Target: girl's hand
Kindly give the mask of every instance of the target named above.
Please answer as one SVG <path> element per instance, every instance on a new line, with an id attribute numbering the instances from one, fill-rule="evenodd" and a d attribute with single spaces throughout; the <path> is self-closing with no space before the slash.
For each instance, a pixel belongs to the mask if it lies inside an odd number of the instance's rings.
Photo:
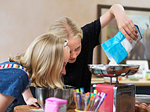
<path id="1" fill-rule="evenodd" d="M 39 100 L 35 99 L 37 98 L 31 97 L 29 98 L 25 101 L 27 105 L 31 105 L 36 107 L 40 107 L 37 101 Z"/>
<path id="2" fill-rule="evenodd" d="M 132 42 L 132 39 L 135 40 L 138 38 L 137 31 L 137 30 L 134 25 L 133 21 L 127 16 L 122 6 L 118 4 L 116 4 L 112 6 L 112 10 L 111 10 L 113 14 L 114 15 L 117 22 L 118 27 L 119 29 L 127 39 L 131 42 Z"/>

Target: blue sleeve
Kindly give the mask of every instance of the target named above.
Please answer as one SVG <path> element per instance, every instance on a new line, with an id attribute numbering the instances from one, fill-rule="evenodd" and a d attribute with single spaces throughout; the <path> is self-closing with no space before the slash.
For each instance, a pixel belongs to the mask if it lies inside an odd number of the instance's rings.
<path id="1" fill-rule="evenodd" d="M 7 68 L 5 69 L 0 69 L 0 93 L 14 97 L 15 99 L 19 99 L 18 98 L 26 88 L 29 82 L 28 76 L 26 72 L 20 69 L 14 68 Z"/>

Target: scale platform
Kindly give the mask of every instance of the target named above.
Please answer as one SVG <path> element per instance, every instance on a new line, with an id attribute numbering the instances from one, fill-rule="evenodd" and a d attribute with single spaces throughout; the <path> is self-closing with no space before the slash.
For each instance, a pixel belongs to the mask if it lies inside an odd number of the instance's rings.
<path id="1" fill-rule="evenodd" d="M 124 76 L 131 75 L 135 74 L 138 70 L 140 66 L 141 65 L 137 65 L 121 64 L 114 65 L 102 64 L 89 64 L 88 67 L 89 65 L 89 70 L 90 70 L 92 74 L 98 77 L 110 77 L 110 83 L 112 83 L 112 77 L 116 77 L 116 83 L 120 83 L 118 81 L 118 76 Z"/>
<path id="2" fill-rule="evenodd" d="M 93 75 L 95 75 L 99 77 L 110 77 L 110 84 L 106 83 L 102 83 L 98 84 L 95 85 L 95 90 L 96 88 L 97 92 L 103 92 L 107 94 L 106 98 L 101 106 L 99 110 L 99 112 L 134 112 L 135 110 L 135 85 L 129 84 L 119 84 L 118 79 L 118 77 L 125 77 L 123 76 L 131 75 L 135 74 L 138 70 L 140 66 L 138 65 L 120 64 L 116 65 L 100 64 L 91 64 L 90 66 L 89 64 L 89 69 Z M 116 82 L 113 82 L 112 84 L 112 78 L 115 77 L 116 77 Z"/>

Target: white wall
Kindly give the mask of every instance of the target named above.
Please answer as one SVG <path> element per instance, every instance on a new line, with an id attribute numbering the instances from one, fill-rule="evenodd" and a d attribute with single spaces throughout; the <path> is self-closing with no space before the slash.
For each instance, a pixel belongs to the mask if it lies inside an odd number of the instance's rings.
<path id="1" fill-rule="evenodd" d="M 144 7 L 150 8 L 150 1 L 148 0 L 0 0 L 0 53 L 0 62 L 3 61 L 7 60 L 9 56 L 13 56 L 24 52 L 24 51 L 33 39 L 37 36 L 47 31 L 50 24 L 60 17 L 64 16 L 68 16 L 74 19 L 81 26 L 97 18 L 96 16 L 97 14 L 97 4 L 108 4 L 110 5 L 116 3 L 120 3 L 123 5 L 127 6 Z"/>

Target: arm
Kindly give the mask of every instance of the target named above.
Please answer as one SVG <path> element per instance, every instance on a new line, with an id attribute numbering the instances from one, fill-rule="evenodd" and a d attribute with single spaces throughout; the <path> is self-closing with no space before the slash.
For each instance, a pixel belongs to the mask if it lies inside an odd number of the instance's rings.
<path id="1" fill-rule="evenodd" d="M 37 99 L 33 97 L 32 93 L 31 93 L 30 89 L 25 90 L 22 94 L 24 99 L 24 101 L 25 101 L 27 105 L 33 105 L 37 107 L 39 107 L 37 103 Z"/>
<path id="2" fill-rule="evenodd" d="M 13 102 L 15 98 L 11 96 L 2 94 L 0 92 L 0 112 L 5 112 L 9 105 Z"/>
<path id="3" fill-rule="evenodd" d="M 126 14 L 123 7 L 121 5 L 117 4 L 114 5 L 112 5 L 112 6 L 105 14 L 100 17 L 101 27 L 101 28 L 105 27 L 114 17 L 116 19 L 117 23 L 119 29 L 127 39 L 131 42 L 132 42 L 132 39 L 136 40 L 137 38 L 138 37 L 136 32 L 138 31 L 136 29 L 133 22 L 132 21 Z"/>

